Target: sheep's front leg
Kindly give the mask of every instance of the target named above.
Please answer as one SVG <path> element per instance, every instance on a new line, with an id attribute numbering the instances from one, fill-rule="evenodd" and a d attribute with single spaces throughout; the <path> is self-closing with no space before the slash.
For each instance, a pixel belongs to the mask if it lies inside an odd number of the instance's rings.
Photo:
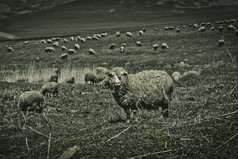
<path id="1" fill-rule="evenodd" d="M 131 112 L 130 108 L 126 107 L 125 109 L 124 107 L 125 114 L 126 112 L 127 123 L 130 123 L 130 118 Z"/>
<path id="2" fill-rule="evenodd" d="M 162 107 L 162 112 L 163 118 L 168 118 L 169 114 L 168 113 L 168 108 L 169 104 L 166 102 Z"/>

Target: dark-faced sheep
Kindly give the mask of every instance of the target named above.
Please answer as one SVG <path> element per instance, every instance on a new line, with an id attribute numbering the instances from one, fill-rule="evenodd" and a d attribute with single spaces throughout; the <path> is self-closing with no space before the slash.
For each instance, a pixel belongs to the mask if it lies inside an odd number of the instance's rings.
<path id="1" fill-rule="evenodd" d="M 66 79 L 65 80 L 66 83 L 74 84 L 75 82 L 75 78 L 73 77 L 70 77 Z"/>
<path id="2" fill-rule="evenodd" d="M 43 109 L 43 105 L 44 101 L 45 101 L 42 93 L 38 91 L 28 91 L 24 92 L 20 95 L 18 103 L 18 107 L 23 111 L 33 111 L 41 113 Z"/>
<path id="3" fill-rule="evenodd" d="M 48 82 L 44 84 L 43 84 L 40 90 L 41 93 L 45 96 L 51 97 L 54 96 L 58 96 L 58 83 L 54 82 Z"/>
<path id="4" fill-rule="evenodd" d="M 84 79 L 86 84 L 88 84 L 88 81 L 90 84 L 94 84 L 96 74 L 95 76 L 95 73 L 91 72 L 89 72 L 85 74 L 85 78 Z"/>
<path id="5" fill-rule="evenodd" d="M 118 104 L 123 108 L 127 116 L 127 120 L 129 121 L 131 112 L 131 109 L 135 111 L 137 109 L 153 109 L 157 110 L 160 107 L 162 107 L 162 111 L 163 117 L 168 117 L 168 108 L 170 103 L 171 97 L 173 91 L 174 85 L 173 79 L 164 71 L 160 70 L 143 71 L 136 74 L 129 74 L 125 70 L 117 71 L 116 72 L 112 71 L 109 75 L 112 85 L 114 91 L 113 95 Z"/>

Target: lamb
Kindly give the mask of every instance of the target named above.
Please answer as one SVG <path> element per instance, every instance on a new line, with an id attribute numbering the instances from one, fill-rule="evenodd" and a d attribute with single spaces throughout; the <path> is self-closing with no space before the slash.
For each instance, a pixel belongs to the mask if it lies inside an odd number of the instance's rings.
<path id="1" fill-rule="evenodd" d="M 66 46 L 62 46 L 61 49 L 63 51 L 67 51 L 67 47 Z"/>
<path id="2" fill-rule="evenodd" d="M 168 49 L 169 48 L 167 44 L 166 43 L 162 43 L 161 45 L 162 49 Z"/>
<path id="3" fill-rule="evenodd" d="M 126 33 L 127 37 L 133 37 L 133 34 L 130 32 L 128 32 Z"/>
<path id="4" fill-rule="evenodd" d="M 76 54 L 76 51 L 73 49 L 68 49 L 68 53 L 72 55 L 72 54 Z"/>
<path id="5" fill-rule="evenodd" d="M 177 82 L 182 76 L 180 72 L 176 71 L 174 72 L 173 72 L 171 76 L 174 81 Z"/>
<path id="6" fill-rule="evenodd" d="M 141 47 L 144 45 L 139 41 L 136 41 L 136 46 Z"/>
<path id="7" fill-rule="evenodd" d="M 94 84 L 95 80 L 95 75 L 96 77 L 95 73 L 91 72 L 89 72 L 85 74 L 85 78 L 84 79 L 87 85 L 88 83 L 89 82 L 91 83 L 89 84 Z"/>
<path id="8" fill-rule="evenodd" d="M 18 103 L 18 107 L 22 110 L 20 111 L 33 111 L 41 113 L 43 110 L 43 104 L 45 100 L 43 94 L 41 92 L 37 91 L 27 91 L 25 92 L 24 92 L 20 95 Z"/>
<path id="9" fill-rule="evenodd" d="M 94 55 L 96 53 L 91 47 L 89 50 L 89 54 L 92 55 Z"/>
<path id="10" fill-rule="evenodd" d="M 52 47 L 46 47 L 45 50 L 45 52 L 55 52 L 55 49 Z"/>
<path id="11" fill-rule="evenodd" d="M 111 45 L 110 43 L 109 49 L 115 49 L 115 44 L 113 42 Z"/>
<path id="12" fill-rule="evenodd" d="M 63 54 L 62 53 L 60 58 L 63 60 L 64 59 L 68 59 L 68 54 L 66 53 Z"/>
<path id="13" fill-rule="evenodd" d="M 76 50 L 79 50 L 80 49 L 80 45 L 79 44 L 75 44 L 74 46 Z"/>
<path id="14" fill-rule="evenodd" d="M 15 50 L 11 47 L 7 47 L 7 51 L 9 52 L 13 52 Z"/>
<path id="15" fill-rule="evenodd" d="M 52 96 L 58 96 L 58 83 L 54 82 L 48 82 L 44 84 L 43 84 L 40 90 L 40 92 L 45 96 L 49 96 L 47 97 Z"/>
<path id="16" fill-rule="evenodd" d="M 218 42 L 218 46 L 220 47 L 224 45 L 225 43 L 224 39 L 220 39 Z"/>
<path id="17" fill-rule="evenodd" d="M 112 71 L 108 76 L 112 82 L 113 86 L 112 85 L 114 91 L 113 94 L 114 98 L 117 102 L 124 110 L 127 116 L 127 123 L 130 120 L 131 108 L 134 112 L 136 109 L 141 109 L 143 108 L 148 109 L 152 109 L 156 110 L 160 107 L 162 107 L 162 114 L 164 118 L 168 118 L 168 109 L 170 102 L 174 86 L 173 80 L 165 71 L 159 70 L 155 70 L 143 71 L 136 74 L 129 74 L 124 70 L 117 72 Z"/>

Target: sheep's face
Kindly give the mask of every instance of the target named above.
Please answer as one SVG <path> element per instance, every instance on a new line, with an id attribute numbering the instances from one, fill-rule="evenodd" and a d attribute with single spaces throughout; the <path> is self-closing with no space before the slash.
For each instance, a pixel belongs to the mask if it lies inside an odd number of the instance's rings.
<path id="1" fill-rule="evenodd" d="M 127 77 L 128 73 L 125 71 L 120 71 L 118 72 L 112 72 L 108 74 L 110 82 L 111 83 L 113 88 L 120 88 L 120 87 L 122 84 L 125 77 Z"/>

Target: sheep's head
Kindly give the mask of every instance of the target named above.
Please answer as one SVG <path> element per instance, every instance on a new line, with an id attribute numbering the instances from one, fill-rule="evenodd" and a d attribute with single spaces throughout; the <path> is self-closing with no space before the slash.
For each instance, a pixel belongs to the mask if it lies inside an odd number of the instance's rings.
<path id="1" fill-rule="evenodd" d="M 128 73 L 126 71 L 122 70 L 118 71 L 114 71 L 109 73 L 108 75 L 109 79 L 108 80 L 111 86 L 111 88 L 115 89 L 114 90 L 118 89 L 123 85 L 125 84 L 127 79 L 128 79 L 127 76 L 128 78 Z"/>

